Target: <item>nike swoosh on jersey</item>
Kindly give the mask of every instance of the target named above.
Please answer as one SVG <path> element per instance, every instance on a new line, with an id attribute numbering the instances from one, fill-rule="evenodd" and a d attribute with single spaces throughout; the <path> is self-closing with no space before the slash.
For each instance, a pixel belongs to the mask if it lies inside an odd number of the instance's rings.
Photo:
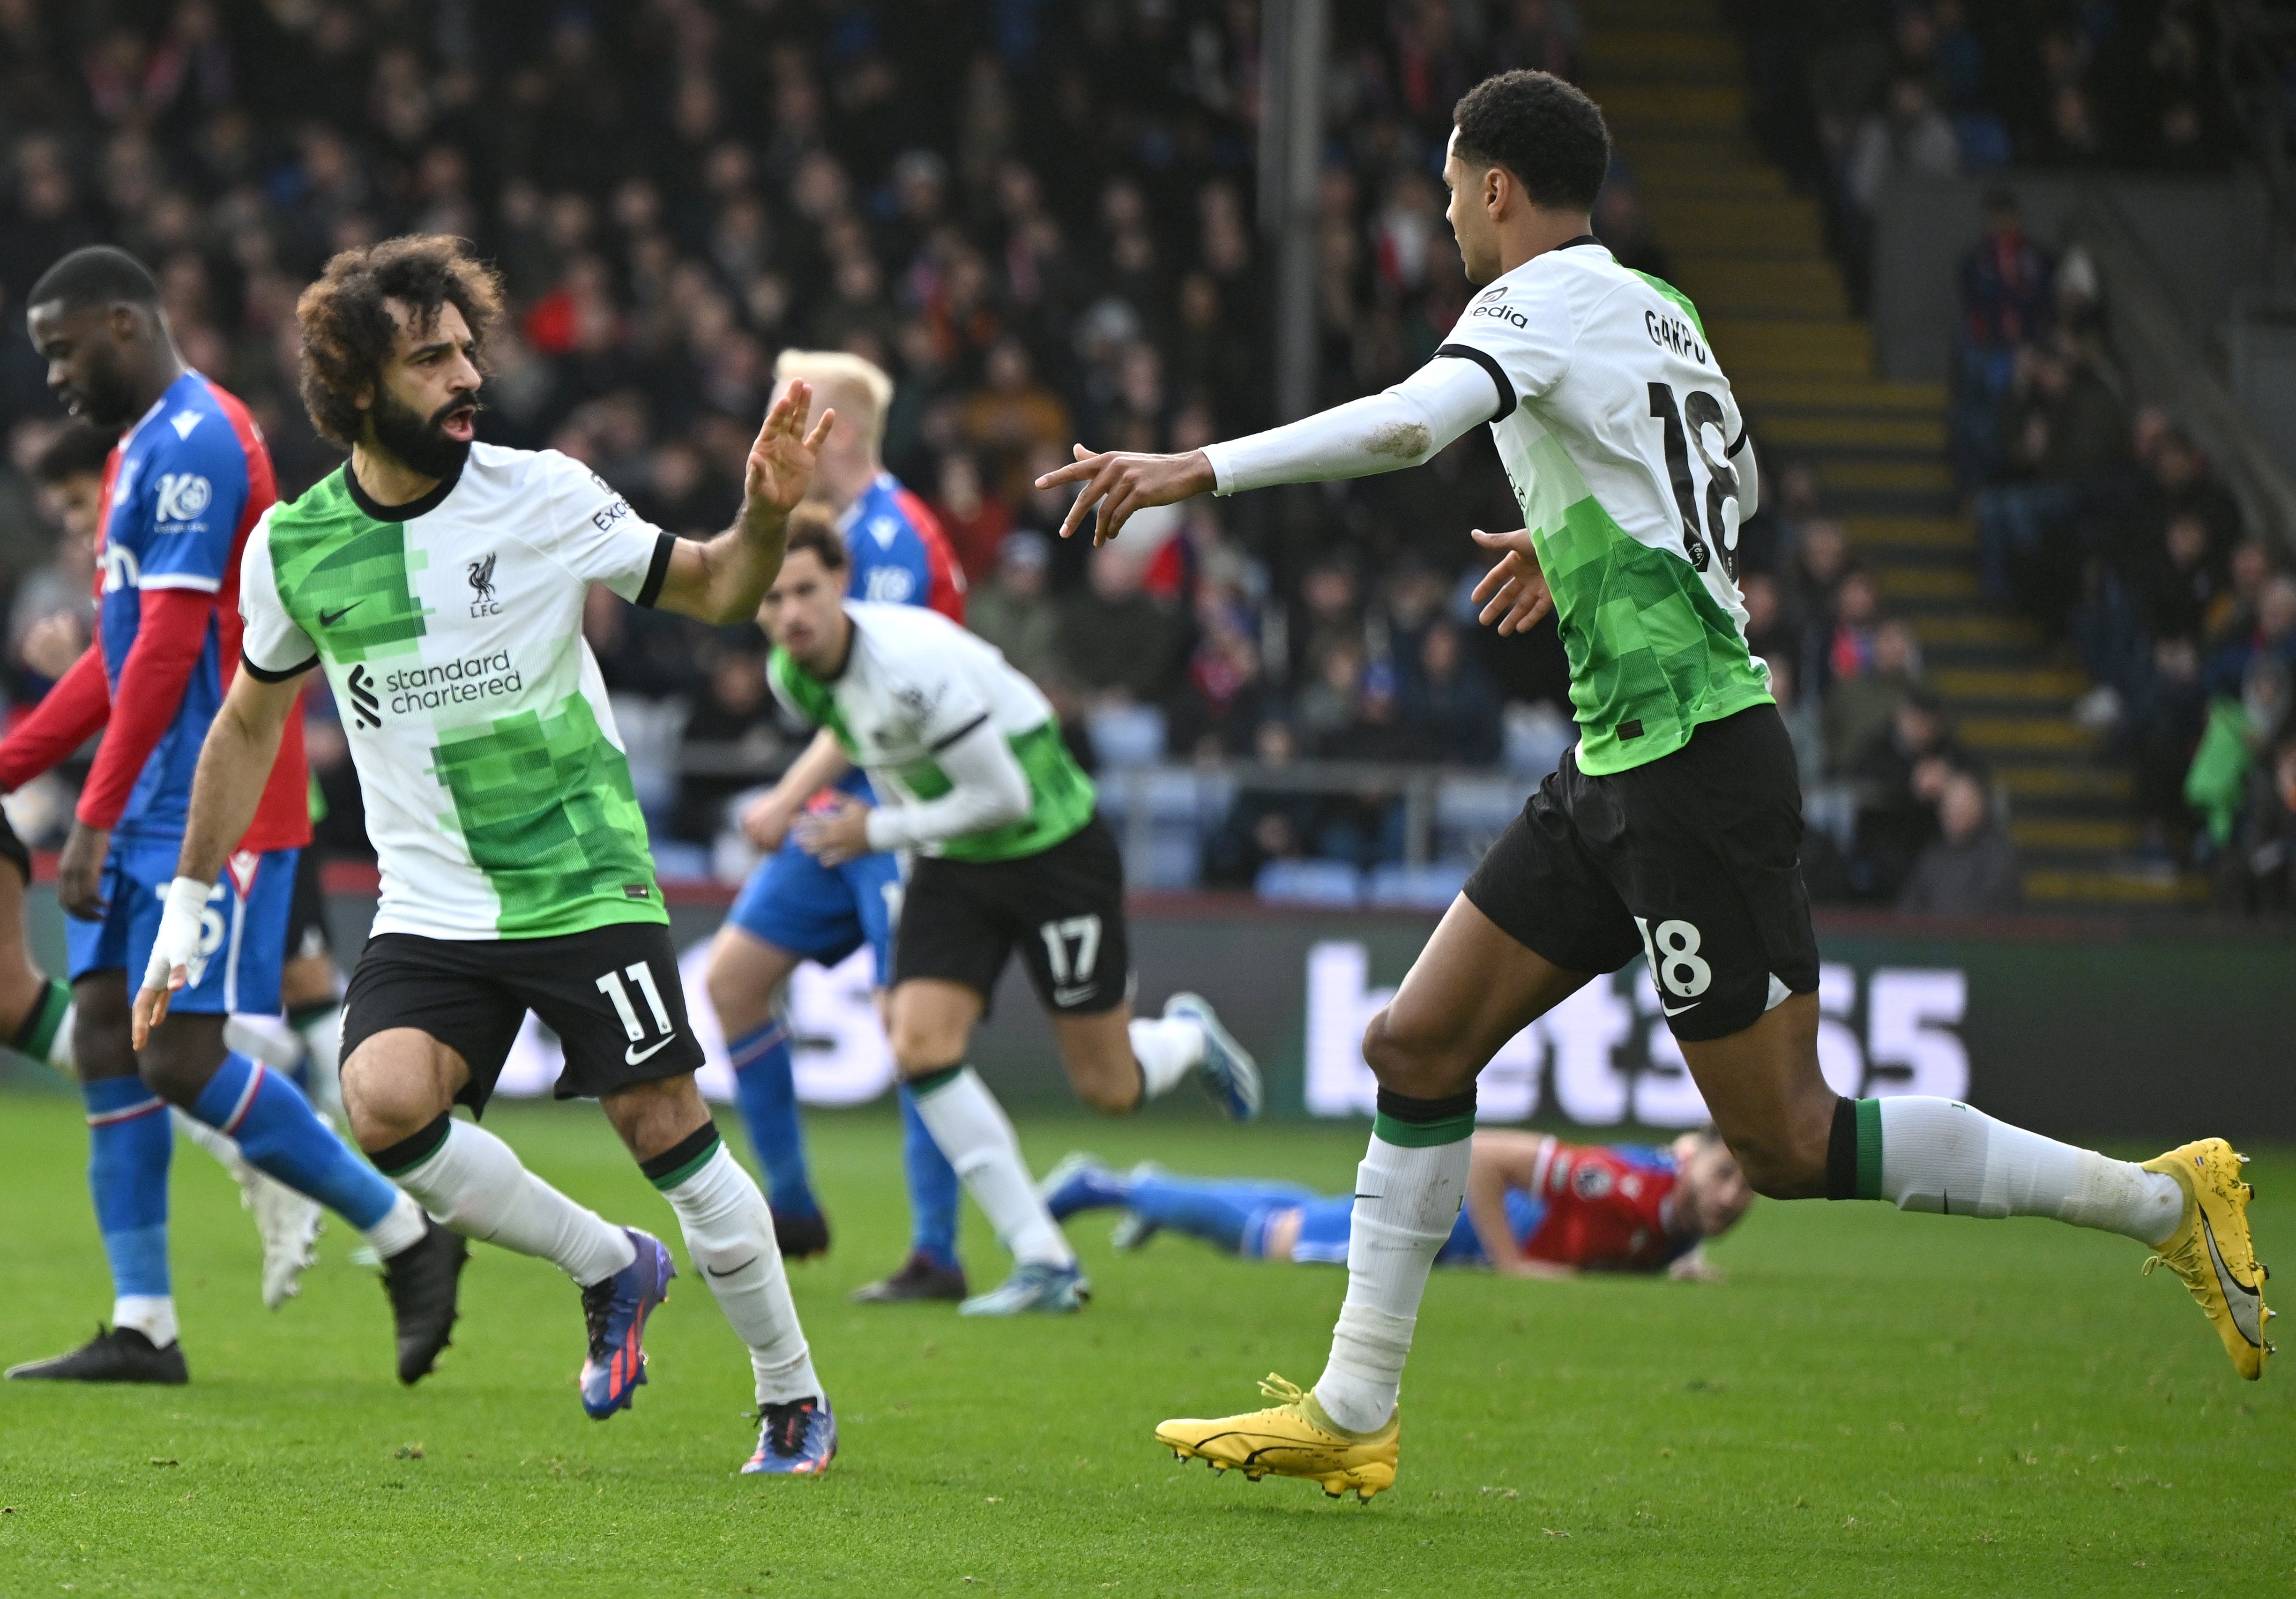
<path id="1" fill-rule="evenodd" d="M 2210 1259 L 2235 1327 L 2251 1346 L 2261 1346 L 2261 1325 L 2259 1312 L 2260 1295 L 2257 1289 L 2240 1283 L 2227 1267 L 2220 1253 L 2211 1228 L 2203 1214 L 2201 1222 Z"/>
<path id="2" fill-rule="evenodd" d="M 1662 1006 L 1665 1015 L 1669 1018 L 1682 1013 L 1702 1003 L 1697 1000 L 1681 1006 Z"/>
<path id="3" fill-rule="evenodd" d="M 641 1051 L 634 1044 L 626 1049 L 626 1063 L 634 1065 L 642 1062 L 676 1041 L 676 1035 L 674 1034 Z"/>
<path id="4" fill-rule="evenodd" d="M 320 611 L 317 619 L 323 627 L 332 627 L 364 601 L 357 601 L 333 611 Z"/>

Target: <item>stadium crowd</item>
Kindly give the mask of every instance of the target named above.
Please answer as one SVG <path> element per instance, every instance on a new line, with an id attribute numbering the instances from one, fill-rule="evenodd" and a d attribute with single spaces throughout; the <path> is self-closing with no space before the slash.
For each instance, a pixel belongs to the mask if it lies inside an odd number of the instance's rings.
<path id="1" fill-rule="evenodd" d="M 1767 153 L 1824 202 L 1856 294 L 1864 291 L 1874 205 L 1893 176 L 1948 176 L 2017 167 L 2193 172 L 2221 171 L 2240 144 L 2223 72 L 2223 20 L 2213 0 L 2145 0 L 2135 4 L 2066 5 L 2031 0 L 1975 4 L 1964 0 L 1902 0 L 1894 4 L 1838 4 L 1832 0 L 1731 0 L 1727 8 L 1746 40 L 1753 127 Z"/>
<path id="2" fill-rule="evenodd" d="M 2227 902 L 2250 908 L 2286 907 L 2296 896 L 2296 727 L 2287 713 L 2289 669 L 2296 661 L 2296 580 L 2210 469 L 2206 441 L 2189 438 L 2136 387 L 2115 355 L 2093 263 L 2030 235 L 2006 189 L 1987 195 L 1985 237 L 1961 262 L 1951 437 L 1959 486 L 1977 515 L 1986 589 L 2074 647 L 2095 686 L 2078 713 L 2132 775 L 2144 859 L 2215 872 Z M 1767 152 L 1825 202 L 1854 294 L 1864 288 L 1872 207 L 1892 177 L 1981 174 L 2010 166 L 2185 174 L 2223 170 L 2242 146 L 2224 74 L 2224 16 L 2209 0 L 2160 0 L 2130 7 L 1968 6 L 1956 0 L 1883 6 L 1813 5 L 1797 0 L 1740 0 L 1730 9 L 1747 41 L 1754 126 Z M 1851 861 L 1869 886 L 1886 861 Z M 1818 568 L 1836 559 L 1822 543 Z"/>
<path id="3" fill-rule="evenodd" d="M 2232 899 L 2254 907 L 2288 904 L 2296 819 L 2296 720 L 2289 716 L 2291 672 L 2296 669 L 2296 573 L 2244 520 L 2234 496 L 2211 472 L 2204 448 L 2139 394 L 2113 352 L 2091 267 L 2078 250 L 2061 258 L 2026 234 L 2009 194 L 1989 198 L 1987 235 L 1964 260 L 1956 432 L 1964 486 L 1974 496 L 1987 586 L 2076 645 L 2094 687 L 2078 713 L 2131 771 L 2149 854 L 2218 870 Z"/>
<path id="4" fill-rule="evenodd" d="M 1516 519 L 1496 455 L 1479 432 L 1423 472 L 1157 512 L 1104 550 L 1050 537 L 1062 506 L 1029 484 L 1071 444 L 1177 449 L 1266 422 L 1272 339 L 1252 180 L 1259 35 L 1253 6 L 919 3 L 893 28 L 873 8 L 746 0 L 651 0 L 644 5 L 311 4 L 77 6 L 0 2 L 0 315 L 13 319 L 37 272 L 76 243 L 117 241 L 154 265 L 186 356 L 249 401 L 291 495 L 334 466 L 295 399 L 293 299 L 332 250 L 410 228 L 468 235 L 505 268 L 515 315 L 493 349 L 485 437 L 574 454 L 680 532 L 721 525 L 781 348 L 844 348 L 896 375 L 886 464 L 933 506 L 971 581 L 970 621 L 1048 690 L 1086 760 L 1423 761 L 1536 779 L 1570 742 L 1563 661 L 1551 626 L 1505 642 L 1474 626 L 1466 594 L 1482 565 L 1460 534 Z M 1573 75 L 1578 28 L 1566 4 L 1434 3 L 1336 14 L 1332 145 L 1322 184 L 1321 396 L 1328 403 L 1386 384 L 1424 360 L 1467 298 L 1435 175 L 1454 98 L 1485 71 L 1527 64 Z M 1775 668 L 1814 781 L 1852 780 L 1870 797 L 1839 861 L 1812 860 L 1821 898 L 1919 898 L 1923 849 L 1958 849 L 1973 881 L 2014 884 L 1997 828 L 1952 836 L 1935 746 L 1946 742 L 1908 628 L 1890 621 L 1816 501 L 1814 477 L 1788 470 L 1745 545 L 1755 644 Z M 763 637 L 598 605 L 589 627 L 669 869 L 736 871 L 743 857 L 726 802 L 794 751 L 762 683 Z M 89 553 L 57 533 L 33 482 L 44 450 L 71 454 L 29 345 L 0 339 L 0 572 L 10 585 L 6 690 L 29 704 L 86 637 Z M 1174 880 L 1248 887 L 1273 863 L 1323 858 L 1370 868 L 1405 851 L 1398 800 L 1229 787 Z M 330 805 L 322 840 L 337 853 L 364 849 L 345 745 L 320 703 L 310 745 Z M 1900 9 L 1895 47 L 1950 78 L 1974 36 L 1951 4 Z M 1603 197 L 1596 226 L 1629 266 L 1667 270 L 1623 169 Z M 29 832 L 68 806 L 19 800 Z"/>
<path id="5" fill-rule="evenodd" d="M 1479 436 L 1409 485 L 1346 486 L 1313 506 L 1314 538 L 1286 546 L 1251 504 L 1204 504 L 1143 525 L 1103 552 L 1046 537 L 1060 508 L 1027 485 L 1072 443 L 1178 448 L 1265 422 L 1269 340 L 1251 181 L 1259 30 L 1250 7 L 920 4 L 889 20 L 869 7 L 660 0 L 642 6 L 316 4 L 229 8 L 185 0 L 161 7 L 0 4 L 0 125 L 9 157 L 0 217 L 0 313 L 13 320 L 37 273 L 74 244 L 117 241 L 154 265 L 188 358 L 249 401 L 291 495 L 334 465 L 295 399 L 293 299 L 332 250 L 410 228 L 469 235 L 505 268 L 515 316 L 492 350 L 486 436 L 583 458 L 663 525 L 686 532 L 723 523 L 778 348 L 822 346 L 864 353 L 898 378 L 886 463 L 934 505 L 973 585 L 973 620 L 1046 685 L 1080 730 L 1098 710 L 1144 708 L 1148 750 L 1488 763 L 1498 755 L 1502 701 L 1562 701 L 1563 666 L 1552 637 L 1499 648 L 1464 614 L 1463 529 L 1513 515 L 1496 457 Z M 1492 68 L 1571 65 L 1568 12 L 1533 4 L 1422 7 L 1340 19 L 1336 110 L 1349 133 L 1324 180 L 1325 390 L 1332 398 L 1399 377 L 1430 352 L 1467 296 L 1433 175 L 1455 96 Z M 720 832 L 725 798 L 787 753 L 760 676 L 761 637 L 598 608 L 591 631 L 660 828 L 699 847 Z M 30 480 L 60 425 L 28 345 L 0 340 L 0 411 L 12 469 L 0 487 L 0 559 L 10 578 L 9 692 L 29 703 L 86 636 L 88 555 L 42 518 Z M 355 849 L 358 824 L 340 741 L 318 726 L 313 745 L 334 804 L 328 842 Z M 1623 187 L 1604 209 L 1622 252 L 1650 249 Z"/>

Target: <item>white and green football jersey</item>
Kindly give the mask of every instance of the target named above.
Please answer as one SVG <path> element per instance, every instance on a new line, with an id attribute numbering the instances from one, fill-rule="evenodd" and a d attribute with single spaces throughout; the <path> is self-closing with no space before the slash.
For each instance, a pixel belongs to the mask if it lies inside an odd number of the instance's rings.
<path id="1" fill-rule="evenodd" d="M 1641 765 L 1680 749 L 1696 726 L 1770 700 L 1766 670 L 1749 655 L 1735 568 L 1742 494 L 1753 487 L 1742 419 L 1692 302 L 1669 284 L 1624 267 L 1591 238 L 1542 254 L 1495 281 L 1472 299 L 1437 354 L 1472 359 L 1490 374 L 1501 401 L 1490 429 L 1538 551 L 1570 666 L 1581 770 L 1603 775 Z"/>
<path id="2" fill-rule="evenodd" d="M 849 601 L 844 608 L 854 632 L 845 667 L 832 681 L 816 678 L 778 647 L 768 660 L 768 678 L 778 698 L 811 725 L 830 729 L 849 758 L 864 767 L 881 796 L 907 803 L 936 800 L 953 788 L 935 757 L 985 723 L 1004 739 L 1029 783 L 1030 808 L 1025 816 L 1002 826 L 922 847 L 921 853 L 973 862 L 1008 860 L 1037 854 L 1071 836 L 1093 818 L 1097 790 L 1068 750 L 1050 702 L 993 645 L 936 612 L 915 605 Z"/>
<path id="3" fill-rule="evenodd" d="M 461 474 L 417 503 L 377 506 L 343 470 L 266 513 L 245 547 L 241 587 L 246 667 L 274 681 L 320 663 L 340 709 L 381 871 L 376 931 L 454 939 L 549 938 L 615 922 L 666 922 L 640 808 L 597 666 L 581 634 L 584 601 L 594 582 L 642 605 L 653 603 L 675 544 L 586 468 L 558 453 L 516 450 L 474 443 Z"/>

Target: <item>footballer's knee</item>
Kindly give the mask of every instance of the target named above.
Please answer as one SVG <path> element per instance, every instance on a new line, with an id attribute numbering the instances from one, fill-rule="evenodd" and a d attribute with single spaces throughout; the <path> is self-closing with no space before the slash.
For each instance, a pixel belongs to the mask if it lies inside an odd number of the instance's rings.
<path id="1" fill-rule="evenodd" d="M 85 976 L 73 984 L 73 1048 L 76 1073 L 83 1082 L 138 1076 L 138 1061 L 133 1047 L 130 1011 L 117 972 L 100 972 Z"/>
<path id="2" fill-rule="evenodd" d="M 152 1029 L 136 1059 L 138 1071 L 146 1086 L 165 1100 L 187 1109 L 193 1107 L 226 1054 L 222 1037 L 223 1016 L 178 1013 L 170 1016 Z"/>
<path id="3" fill-rule="evenodd" d="M 1414 1026 L 1390 1005 L 1379 1010 L 1366 1028 L 1362 1043 L 1363 1056 L 1382 1088 L 1414 1098 L 1443 1098 L 1460 1093 L 1473 1082 L 1481 1063 L 1465 1059 L 1451 1038 L 1438 1037 L 1429 1029 Z"/>
<path id="4" fill-rule="evenodd" d="M 720 934 L 712 947 L 704 976 L 704 988 L 728 1037 L 738 1037 L 764 1024 L 770 1018 L 775 991 L 795 964 L 794 958 L 739 930 L 730 928 Z"/>
<path id="5" fill-rule="evenodd" d="M 389 1029 L 363 1039 L 340 1068 L 341 1095 L 355 1141 L 366 1152 L 386 1149 L 416 1135 L 449 1111 L 469 1073 L 458 1052 L 416 1029 Z"/>

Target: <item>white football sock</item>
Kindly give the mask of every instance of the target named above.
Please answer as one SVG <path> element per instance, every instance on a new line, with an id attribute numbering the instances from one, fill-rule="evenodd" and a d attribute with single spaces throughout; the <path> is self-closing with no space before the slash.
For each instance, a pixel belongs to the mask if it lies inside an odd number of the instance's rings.
<path id="1" fill-rule="evenodd" d="M 428 1230 L 428 1219 L 422 1205 L 402 1186 L 391 1209 L 377 1225 L 363 1232 L 362 1237 L 378 1259 L 386 1260 L 421 1242 Z"/>
<path id="2" fill-rule="evenodd" d="M 226 1017 L 222 1034 L 226 1048 L 240 1052 L 291 1078 L 302 1065 L 308 1054 L 301 1039 L 281 1017 L 234 1012 Z"/>
<path id="3" fill-rule="evenodd" d="M 1186 1077 L 1204 1058 L 1208 1042 L 1201 1024 L 1185 1016 L 1159 1019 L 1134 1019 L 1128 1025 L 1129 1040 L 1144 1081 L 1143 1102 L 1160 1096 Z"/>
<path id="4" fill-rule="evenodd" d="M 343 1012 L 339 1003 L 296 1029 L 303 1041 L 308 1063 L 308 1095 L 315 1106 L 332 1114 L 339 1124 L 343 1122 L 340 1070 L 340 1055 Z"/>
<path id="5" fill-rule="evenodd" d="M 791 1298 L 767 1202 L 757 1185 L 721 1141 L 696 1172 L 662 1193 L 676 1213 L 690 1255 L 736 1332 L 749 1348 L 759 1405 L 820 1396 L 822 1390 Z"/>
<path id="6" fill-rule="evenodd" d="M 156 1348 L 164 1349 L 178 1340 L 178 1329 L 172 1296 L 132 1295 L 117 1297 L 111 1322 L 115 1328 L 131 1328 L 144 1333 Z"/>
<path id="7" fill-rule="evenodd" d="M 465 1235 L 554 1262 L 580 1285 L 590 1286 L 629 1265 L 636 1249 L 625 1233 L 527 1171 L 507 1144 L 472 1122 L 451 1120 L 447 1136 L 431 1156 L 394 1179 L 441 1224 Z M 395 1253 L 369 1234 L 379 1255 Z"/>
<path id="8" fill-rule="evenodd" d="M 973 1070 L 966 1066 L 941 1085 L 914 1095 L 914 1104 L 930 1134 L 1017 1261 L 1072 1266 L 1076 1256 L 1039 1197 L 1021 1156 L 1016 1135 L 996 1101 Z"/>
<path id="9" fill-rule="evenodd" d="M 48 1046 L 46 1061 L 50 1066 L 68 1078 L 77 1078 L 75 1040 L 77 1002 L 69 1004 Z"/>
<path id="10" fill-rule="evenodd" d="M 1881 1194 L 1904 1210 L 1998 1218 L 2011 1215 L 2051 1217 L 2073 1225 L 2118 1233 L 2151 1245 L 2166 1241 L 2183 1219 L 2183 1192 L 2172 1177 L 2012 1127 L 1956 1101 L 1907 1095 L 1879 1100 L 1882 1141 Z"/>
<path id="11" fill-rule="evenodd" d="M 1325 1370 L 1315 1386 L 1315 1396 L 1332 1420 L 1351 1431 L 1370 1432 L 1383 1427 L 1396 1407 L 1402 1373 L 1431 1264 L 1456 1222 L 1464 1198 L 1471 1144 L 1468 1138 L 1416 1148 L 1391 1144 L 1374 1134 L 1357 1174 L 1348 1254 L 1349 1284 Z"/>

